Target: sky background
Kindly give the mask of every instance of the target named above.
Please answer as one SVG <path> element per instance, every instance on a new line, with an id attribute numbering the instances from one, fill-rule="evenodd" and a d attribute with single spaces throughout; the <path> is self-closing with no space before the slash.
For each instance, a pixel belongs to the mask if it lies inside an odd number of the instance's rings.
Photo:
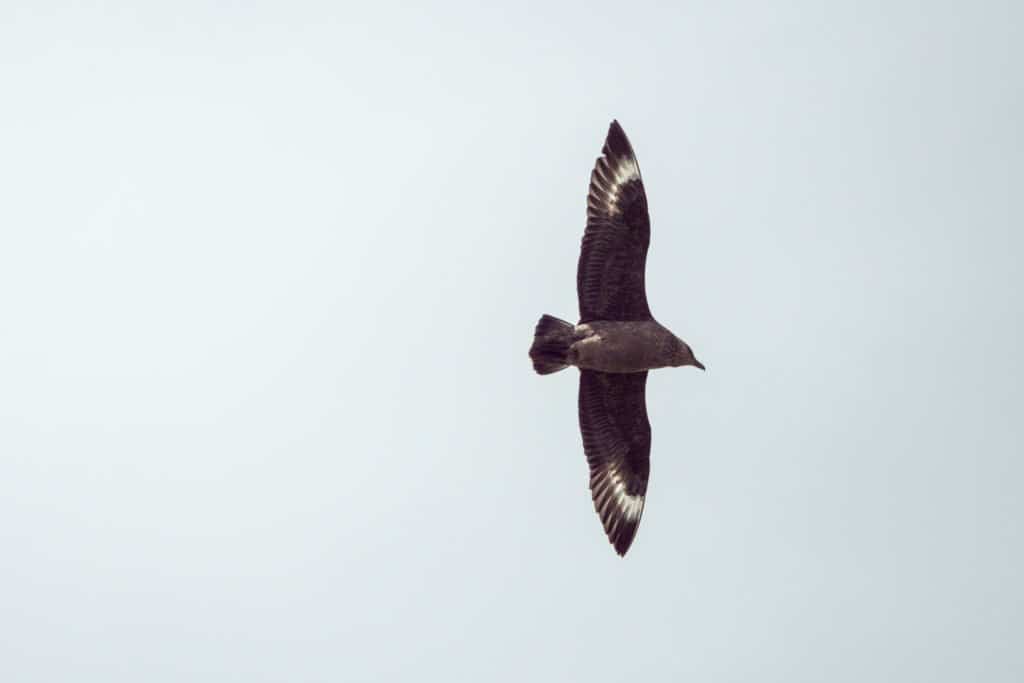
<path id="1" fill-rule="evenodd" d="M 0 679 L 13 682 L 342 681 L 1018 681 L 1024 678 L 1024 370 L 1022 366 L 1024 213 L 1024 10 L 1015 2 L 547 3 L 79 3 L 6 2 L 0 10 Z M 622 122 L 639 156 L 653 217 L 647 283 L 654 315 L 692 345 L 709 370 L 658 370 L 648 381 L 653 467 L 644 519 L 628 557 L 616 557 L 592 508 L 576 413 L 577 371 L 536 377 L 526 355 L 539 314 L 576 317 L 575 272 L 590 170 L 612 117 Z"/>

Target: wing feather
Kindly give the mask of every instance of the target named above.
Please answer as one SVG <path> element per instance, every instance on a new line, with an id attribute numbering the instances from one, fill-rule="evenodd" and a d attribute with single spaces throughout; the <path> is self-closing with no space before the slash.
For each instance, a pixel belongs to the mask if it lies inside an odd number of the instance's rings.
<path id="1" fill-rule="evenodd" d="M 624 555 L 634 539 L 643 511 L 649 473 L 651 434 L 645 399 L 646 372 L 626 374 L 581 370 L 579 393 L 579 418 L 584 447 L 590 470 L 590 485 L 594 506 L 610 541 L 620 555 Z"/>
<path id="2" fill-rule="evenodd" d="M 593 320 L 647 320 L 652 318 L 646 299 L 644 276 L 646 257 L 649 244 L 649 220 L 646 196 L 636 158 L 628 139 L 616 120 L 611 125 L 600 157 L 596 161 L 592 172 L 587 202 L 587 225 L 582 241 L 577 274 L 577 283 L 581 323 Z"/>

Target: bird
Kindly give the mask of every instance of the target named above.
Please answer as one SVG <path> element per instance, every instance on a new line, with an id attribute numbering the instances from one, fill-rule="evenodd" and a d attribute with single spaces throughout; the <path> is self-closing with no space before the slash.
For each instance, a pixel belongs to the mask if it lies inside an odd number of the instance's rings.
<path id="1" fill-rule="evenodd" d="M 613 119 L 590 177 L 585 228 L 577 268 L 577 291 L 580 315 L 577 325 L 544 313 L 536 325 L 529 353 L 535 372 L 545 376 L 575 365 L 579 370 L 578 414 L 584 452 L 589 466 L 591 499 L 606 534 L 618 555 L 624 557 L 634 540 L 644 508 L 650 469 L 651 430 L 646 407 L 645 390 L 648 371 L 660 368 L 691 366 L 705 370 L 689 345 L 654 319 L 648 305 L 645 287 L 645 266 L 650 238 L 650 223 L 647 199 L 636 155 L 621 125 Z"/>

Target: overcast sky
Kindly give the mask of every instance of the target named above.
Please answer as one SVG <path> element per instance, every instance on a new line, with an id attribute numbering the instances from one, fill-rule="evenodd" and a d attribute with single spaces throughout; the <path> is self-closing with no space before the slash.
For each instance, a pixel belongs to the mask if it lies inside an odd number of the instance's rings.
<path id="1" fill-rule="evenodd" d="M 1014 2 L 574 3 L 472 3 L 129 3 L 3 3 L 0 28 L 0 679 L 13 682 L 348 681 L 962 681 L 1009 682 L 1024 679 L 1024 462 L 1024 280 L 1020 263 L 1024 245 L 1024 11 Z M 656 317 L 691 344 L 709 372 L 683 368 L 652 372 L 647 395 L 653 435 L 651 485 L 642 526 L 626 559 L 616 557 L 592 508 L 576 413 L 577 371 L 536 377 L 526 354 L 540 313 L 576 318 L 575 272 L 590 170 L 612 117 L 630 134 L 644 175 L 653 220 L 647 294 Z"/>

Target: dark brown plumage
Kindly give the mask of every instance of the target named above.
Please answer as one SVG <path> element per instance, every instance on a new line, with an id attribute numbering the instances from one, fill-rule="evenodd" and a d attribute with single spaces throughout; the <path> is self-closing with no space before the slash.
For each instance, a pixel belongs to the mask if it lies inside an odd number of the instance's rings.
<path id="1" fill-rule="evenodd" d="M 650 230 L 646 196 L 633 150 L 620 125 L 612 121 L 601 156 L 597 159 L 592 172 L 587 202 L 587 224 L 582 243 L 577 272 L 577 286 L 581 322 L 596 320 L 652 320 L 646 297 L 644 277 Z"/>
<path id="2" fill-rule="evenodd" d="M 579 422 L 589 469 L 593 502 L 609 540 L 620 555 L 624 555 L 632 544 L 643 512 L 650 467 L 651 430 L 646 411 L 645 390 L 648 369 L 692 365 L 704 369 L 688 345 L 654 320 L 648 307 L 644 277 L 650 230 L 647 201 L 635 154 L 619 123 L 612 121 L 602 152 L 592 172 L 587 201 L 587 222 L 576 273 L 581 322 L 577 326 L 545 314 L 538 322 L 530 355 L 538 374 L 551 374 L 571 365 L 580 367 Z"/>
<path id="3" fill-rule="evenodd" d="M 648 480 L 651 433 L 646 409 L 645 394 L 647 372 L 616 374 L 583 369 L 580 374 L 579 399 L 579 418 L 584 448 L 590 470 L 590 486 L 595 507 L 609 539 L 619 554 L 624 555 L 631 545 L 641 518 Z"/>

